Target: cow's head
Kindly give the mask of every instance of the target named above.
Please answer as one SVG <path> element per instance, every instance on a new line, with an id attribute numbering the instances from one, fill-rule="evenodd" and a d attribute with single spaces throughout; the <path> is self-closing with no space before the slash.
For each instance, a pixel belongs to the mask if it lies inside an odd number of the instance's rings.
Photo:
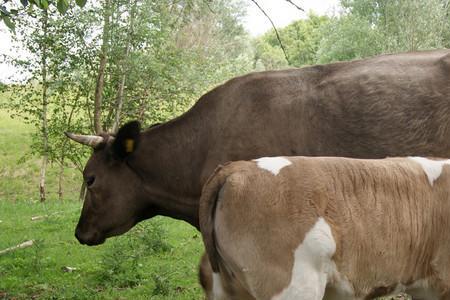
<path id="1" fill-rule="evenodd" d="M 139 215 L 144 209 L 142 181 L 138 174 L 134 171 L 133 166 L 137 166 L 135 150 L 139 146 L 140 126 L 138 122 L 130 122 L 119 129 L 117 135 L 88 136 L 65 133 L 69 138 L 83 144 L 91 146 L 94 150 L 83 171 L 83 175 L 87 190 L 80 218 L 74 234 L 81 244 L 96 245 L 103 243 L 106 238 L 124 233 L 130 229 L 143 218 Z"/>

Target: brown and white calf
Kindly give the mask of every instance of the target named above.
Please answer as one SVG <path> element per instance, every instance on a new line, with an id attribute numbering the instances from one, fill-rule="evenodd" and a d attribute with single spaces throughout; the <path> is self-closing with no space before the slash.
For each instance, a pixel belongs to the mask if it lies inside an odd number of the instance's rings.
<path id="1" fill-rule="evenodd" d="M 313 300 L 326 299 L 367 299 L 404 290 L 416 299 L 450 299 L 450 175 L 449 160 L 433 160 L 417 157 L 368 160 L 328 157 L 274 157 L 230 163 L 218 168 L 204 186 L 200 204 L 200 227 L 213 270 L 212 294 L 209 299 L 270 299 L 274 300 L 289 299 Z"/>

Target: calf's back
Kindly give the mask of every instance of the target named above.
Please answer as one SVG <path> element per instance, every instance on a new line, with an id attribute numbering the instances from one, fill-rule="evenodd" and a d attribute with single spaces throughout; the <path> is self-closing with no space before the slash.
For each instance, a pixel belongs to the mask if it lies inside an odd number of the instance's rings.
<path id="1" fill-rule="evenodd" d="M 398 158 L 379 160 L 362 160 L 339 158 L 324 158 L 288 157 L 284 158 L 266 158 L 258 160 L 232 163 L 218 169 L 204 187 L 200 207 L 200 219 L 202 233 L 215 276 L 221 278 L 225 299 L 241 299 L 243 294 L 250 299 L 320 299 L 338 295 L 337 299 L 358 299 L 392 291 L 399 286 L 411 287 L 420 282 L 429 286 L 428 293 L 434 297 L 445 294 L 450 289 L 450 240 L 448 236 L 450 210 L 449 203 L 449 179 L 446 161 L 436 161 L 418 158 Z"/>

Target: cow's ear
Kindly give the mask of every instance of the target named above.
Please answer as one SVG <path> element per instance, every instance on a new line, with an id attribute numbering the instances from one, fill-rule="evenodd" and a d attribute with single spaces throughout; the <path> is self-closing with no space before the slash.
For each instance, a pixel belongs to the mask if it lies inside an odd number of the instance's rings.
<path id="1" fill-rule="evenodd" d="M 137 121 L 132 121 L 127 123 L 121 127 L 118 131 L 116 136 L 113 142 L 112 147 L 113 152 L 117 158 L 122 159 L 126 158 L 128 156 L 133 153 L 138 146 L 139 142 L 140 132 L 140 123 Z"/>

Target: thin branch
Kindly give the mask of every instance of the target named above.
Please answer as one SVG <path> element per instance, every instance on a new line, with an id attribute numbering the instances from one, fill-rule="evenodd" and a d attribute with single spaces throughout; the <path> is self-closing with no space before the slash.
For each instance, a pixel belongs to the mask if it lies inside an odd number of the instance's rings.
<path id="1" fill-rule="evenodd" d="M 284 46 L 282 42 L 278 31 L 274 23 L 270 17 L 268 15 L 256 1 L 257 0 L 251 0 L 258 8 L 267 18 L 270 22 L 276 34 L 277 39 L 284 54 L 285 58 L 289 65 L 290 65 L 290 62 Z"/>
<path id="2" fill-rule="evenodd" d="M 34 244 L 34 240 L 29 240 L 17 245 L 0 251 L 0 255 L 6 254 L 6 253 L 17 250 L 17 249 L 21 249 L 32 246 Z"/>
<path id="3" fill-rule="evenodd" d="M 212 14 L 216 14 L 216 12 L 211 8 L 210 3 L 207 2 L 211 0 L 206 0 L 204 1 L 203 1 L 206 5 L 209 10 Z"/>
<path id="4" fill-rule="evenodd" d="M 300 7 L 291 0 L 286 0 L 286 1 L 294 6 L 299 10 L 303 12 L 305 12 L 303 8 Z"/>

